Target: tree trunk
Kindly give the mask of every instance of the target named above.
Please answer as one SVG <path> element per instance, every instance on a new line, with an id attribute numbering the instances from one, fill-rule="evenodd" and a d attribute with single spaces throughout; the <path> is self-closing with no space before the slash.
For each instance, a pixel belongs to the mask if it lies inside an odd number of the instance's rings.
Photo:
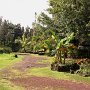
<path id="1" fill-rule="evenodd" d="M 65 64 L 65 52 L 64 55 L 64 60 L 63 64 Z"/>
<path id="2" fill-rule="evenodd" d="M 59 63 L 63 64 L 62 63 L 61 51 L 59 51 Z"/>
<path id="3" fill-rule="evenodd" d="M 26 54 L 26 49 L 24 47 L 24 51 Z"/>

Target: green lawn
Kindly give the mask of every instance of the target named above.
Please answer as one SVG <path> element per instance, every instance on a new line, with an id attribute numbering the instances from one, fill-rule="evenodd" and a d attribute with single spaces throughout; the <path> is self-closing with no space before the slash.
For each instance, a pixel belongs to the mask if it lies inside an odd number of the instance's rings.
<path id="1" fill-rule="evenodd" d="M 1 69 L 13 64 L 14 63 L 19 61 L 22 60 L 22 56 L 18 56 L 18 58 L 16 58 L 15 59 L 14 54 L 0 54 L 0 69 Z"/>
<path id="2" fill-rule="evenodd" d="M 25 90 L 21 87 L 16 86 L 9 81 L 4 79 L 1 79 L 0 82 L 0 90 Z"/>
<path id="3" fill-rule="evenodd" d="M 8 68 L 6 67 L 10 66 L 19 61 L 22 60 L 23 57 L 22 56 L 18 56 L 18 58 L 16 58 L 15 59 L 14 54 L 0 54 L 0 70 L 4 68 Z M 19 87 L 16 86 L 10 83 L 10 81 L 0 78 L 0 90 L 23 90 L 23 88 Z"/>

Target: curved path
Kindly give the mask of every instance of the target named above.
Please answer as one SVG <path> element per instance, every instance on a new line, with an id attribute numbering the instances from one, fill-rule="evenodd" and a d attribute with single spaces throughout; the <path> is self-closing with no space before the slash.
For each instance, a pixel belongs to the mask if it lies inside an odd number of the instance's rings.
<path id="1" fill-rule="evenodd" d="M 8 69 L 4 69 L 2 72 L 2 76 L 5 75 L 7 76 L 7 80 L 8 79 L 13 83 L 18 86 L 21 86 L 25 88 L 25 90 L 90 90 L 90 86 L 89 84 L 79 83 L 74 82 L 66 80 L 59 80 L 48 77 L 41 77 L 31 76 L 23 77 L 8 78 L 12 73 L 11 74 L 10 69 L 6 68 Z M 45 60 L 45 57 L 39 56 L 33 57 L 35 56 L 30 55 L 26 55 L 28 56 L 25 56 L 23 60 L 18 63 L 17 63 L 11 67 L 11 69 L 20 71 L 21 73 L 22 71 L 23 76 L 24 76 L 24 73 L 26 69 L 34 67 L 46 67 L 49 65 L 47 64 L 41 64 L 36 62 L 40 60 Z M 15 76 L 14 73 L 13 76 Z"/>

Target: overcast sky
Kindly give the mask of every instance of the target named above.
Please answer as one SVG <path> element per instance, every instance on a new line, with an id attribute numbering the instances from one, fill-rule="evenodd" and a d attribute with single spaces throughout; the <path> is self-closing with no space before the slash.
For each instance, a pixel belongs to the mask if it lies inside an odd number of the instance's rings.
<path id="1" fill-rule="evenodd" d="M 46 10 L 48 6 L 48 2 L 47 1 L 49 0 L 0 0 L 0 16 L 3 16 L 4 19 L 7 19 L 13 23 L 16 24 L 16 23 L 20 23 L 22 25 L 27 26 L 27 25 L 31 27 L 32 23 L 35 19 L 35 15 L 34 15 L 36 11 L 38 15 L 42 10 L 43 12 L 45 8 Z"/>

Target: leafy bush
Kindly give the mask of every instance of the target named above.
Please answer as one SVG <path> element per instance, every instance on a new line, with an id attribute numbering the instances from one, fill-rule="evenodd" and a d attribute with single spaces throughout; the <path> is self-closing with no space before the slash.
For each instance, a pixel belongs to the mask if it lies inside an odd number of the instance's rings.
<path id="1" fill-rule="evenodd" d="M 77 57 L 80 58 L 90 58 L 90 46 L 88 45 L 79 45 L 77 51 Z"/>
<path id="2" fill-rule="evenodd" d="M 20 49 L 21 48 L 21 44 L 18 42 L 14 43 L 12 43 L 12 51 L 14 52 L 18 52 Z"/>
<path id="3" fill-rule="evenodd" d="M 1 48 L 0 49 L 0 54 L 5 53 L 11 53 L 12 51 L 10 47 L 3 47 Z"/>
<path id="4" fill-rule="evenodd" d="M 82 76 L 90 76 L 90 63 L 83 63 L 80 65 L 80 69 L 75 73 L 77 73 Z"/>
<path id="5" fill-rule="evenodd" d="M 24 53 L 30 53 L 31 51 L 31 49 L 27 47 L 26 47 L 24 51 L 24 48 L 20 49 L 19 52 Z"/>
<path id="6" fill-rule="evenodd" d="M 5 47 L 4 49 L 4 53 L 11 53 L 12 51 L 10 47 Z"/>
<path id="7" fill-rule="evenodd" d="M 57 62 L 53 62 L 51 65 L 51 70 L 62 72 L 68 72 L 72 73 L 73 71 L 73 73 L 79 69 L 80 69 L 80 67 L 77 63 L 67 64 L 61 64 Z"/>
<path id="8" fill-rule="evenodd" d="M 0 48 L 0 54 L 2 54 L 4 50 L 2 49 L 4 48 Z"/>
<path id="9" fill-rule="evenodd" d="M 20 49 L 19 51 L 20 53 L 24 53 L 25 52 L 24 49 Z"/>

